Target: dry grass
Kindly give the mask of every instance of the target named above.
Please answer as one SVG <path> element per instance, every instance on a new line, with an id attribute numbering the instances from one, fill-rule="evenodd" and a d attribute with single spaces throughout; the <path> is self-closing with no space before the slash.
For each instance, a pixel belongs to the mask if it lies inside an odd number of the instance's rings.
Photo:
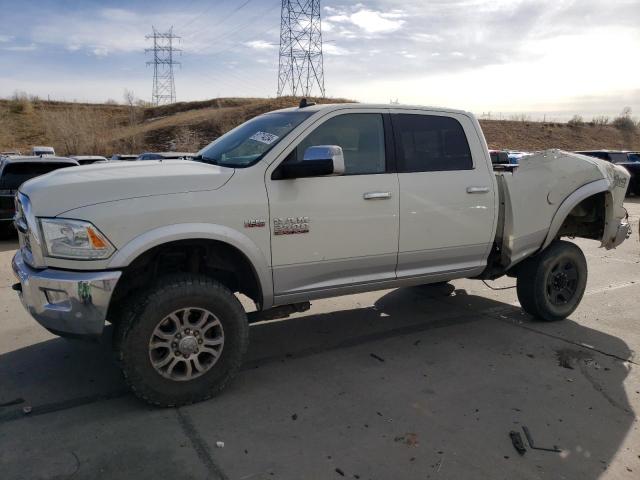
<path id="1" fill-rule="evenodd" d="M 11 149 L 29 150 L 34 144 L 53 145 L 60 154 L 105 154 L 163 150 L 196 151 L 225 132 L 252 117 L 268 111 L 297 105 L 298 99 L 285 97 L 274 99 L 244 98 L 224 98 L 154 107 L 132 105 L 49 102 L 26 98 L 30 107 L 16 107 L 16 98 L 0 101 L 0 150 Z M 572 150 L 603 148 L 640 150 L 640 132 L 636 129 L 615 127 L 606 117 L 595 118 L 589 123 L 577 117 L 570 123 L 534 122 L 524 115 L 508 120 L 480 120 L 490 148 L 504 148 L 522 150 L 539 150 L 549 148 Z M 342 99 L 324 99 L 333 103 L 347 101 Z"/>

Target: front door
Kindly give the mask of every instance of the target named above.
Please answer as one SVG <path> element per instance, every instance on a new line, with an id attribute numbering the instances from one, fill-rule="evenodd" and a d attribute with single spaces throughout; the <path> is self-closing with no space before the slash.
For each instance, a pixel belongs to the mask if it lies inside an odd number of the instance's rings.
<path id="1" fill-rule="evenodd" d="M 324 117 L 310 127 L 301 140 L 283 152 L 287 162 L 302 159 L 306 148 L 321 145 L 336 145 L 342 147 L 344 153 L 345 175 L 290 179 L 273 179 L 269 173 L 266 180 L 269 198 L 274 292 L 279 303 L 339 293 L 341 287 L 394 279 L 397 257 L 399 222 L 399 191 L 397 174 L 388 172 L 383 111 L 363 110 L 338 111 Z"/>

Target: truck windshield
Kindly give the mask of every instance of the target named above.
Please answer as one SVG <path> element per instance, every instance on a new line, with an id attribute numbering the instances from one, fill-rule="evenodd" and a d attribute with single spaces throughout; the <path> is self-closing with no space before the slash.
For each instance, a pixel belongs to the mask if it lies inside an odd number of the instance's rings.
<path id="1" fill-rule="evenodd" d="M 248 121 L 222 136 L 201 150 L 192 160 L 233 168 L 244 168 L 255 164 L 267 154 L 280 140 L 314 112 L 277 112 L 262 115 Z"/>

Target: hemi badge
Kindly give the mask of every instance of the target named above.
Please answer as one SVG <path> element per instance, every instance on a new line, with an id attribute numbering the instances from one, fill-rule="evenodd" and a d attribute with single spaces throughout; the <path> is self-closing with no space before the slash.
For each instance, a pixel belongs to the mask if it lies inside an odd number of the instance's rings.
<path id="1" fill-rule="evenodd" d="M 264 227 L 267 223 L 263 220 L 255 219 L 251 219 L 249 220 L 245 220 L 244 225 L 245 228 L 257 228 Z"/>

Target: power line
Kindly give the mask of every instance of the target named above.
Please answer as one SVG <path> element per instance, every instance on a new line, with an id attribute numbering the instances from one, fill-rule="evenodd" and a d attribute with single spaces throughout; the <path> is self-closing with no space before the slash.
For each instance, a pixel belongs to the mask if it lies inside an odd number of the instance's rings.
<path id="1" fill-rule="evenodd" d="M 182 50 L 173 46 L 173 41 L 180 38 L 180 37 L 173 34 L 173 27 L 170 28 L 168 32 L 159 32 L 153 27 L 153 33 L 144 37 L 147 39 L 153 39 L 153 47 L 144 50 L 148 53 L 153 52 L 153 60 L 145 62 L 148 65 L 154 65 L 154 70 L 152 96 L 152 101 L 154 105 L 160 105 L 174 103 L 176 100 L 173 66 L 181 63 L 174 60 L 174 53 Z"/>
<path id="2" fill-rule="evenodd" d="M 325 97 L 321 26 L 320 0 L 282 0 L 278 82 L 277 95 L 311 96 L 314 90 L 318 90 L 321 97 Z"/>
<path id="3" fill-rule="evenodd" d="M 186 37 L 192 37 L 202 32 L 202 31 L 212 29 L 220 25 L 236 13 L 248 6 L 253 0 L 245 0 L 243 3 L 236 7 L 232 10 L 226 15 L 219 19 L 216 23 L 212 24 L 206 24 L 198 29 L 190 32 Z M 200 14 L 200 17 L 209 10 L 208 8 L 206 11 Z M 187 25 L 191 23 L 190 21 Z"/>

